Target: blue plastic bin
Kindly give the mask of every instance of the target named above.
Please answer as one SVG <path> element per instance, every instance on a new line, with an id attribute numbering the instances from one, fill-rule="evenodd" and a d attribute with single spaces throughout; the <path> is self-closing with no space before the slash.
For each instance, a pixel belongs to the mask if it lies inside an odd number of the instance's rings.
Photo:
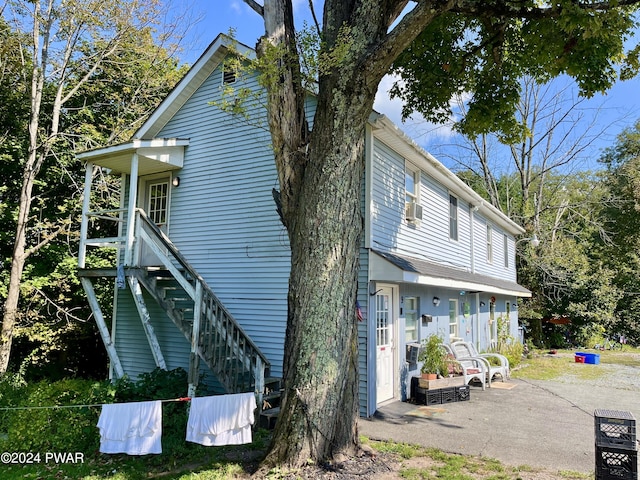
<path id="1" fill-rule="evenodd" d="M 574 355 L 586 357 L 584 363 L 589 364 L 599 364 L 600 362 L 600 354 L 588 353 L 580 352 L 576 352 L 576 354 Z"/>

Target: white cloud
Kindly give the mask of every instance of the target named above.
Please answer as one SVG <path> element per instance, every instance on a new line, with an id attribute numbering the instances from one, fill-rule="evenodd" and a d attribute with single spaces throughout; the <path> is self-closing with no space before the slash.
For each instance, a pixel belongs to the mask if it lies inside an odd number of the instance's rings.
<path id="1" fill-rule="evenodd" d="M 451 128 L 451 124 L 443 125 L 438 125 L 428 122 L 421 114 L 414 112 L 410 117 L 403 121 L 402 118 L 402 111 L 403 103 L 399 98 L 391 99 L 389 95 L 389 91 L 396 81 L 400 81 L 399 77 L 390 75 L 386 75 L 382 80 L 379 86 L 374 103 L 374 109 L 380 113 L 385 115 L 407 134 L 411 138 L 423 148 L 428 149 L 428 146 L 443 142 L 447 142 L 457 134 Z"/>

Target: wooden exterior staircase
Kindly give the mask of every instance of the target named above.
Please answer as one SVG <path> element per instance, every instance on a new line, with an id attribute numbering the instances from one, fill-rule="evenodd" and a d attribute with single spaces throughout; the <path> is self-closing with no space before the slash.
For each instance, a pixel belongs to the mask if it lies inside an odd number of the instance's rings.
<path id="1" fill-rule="evenodd" d="M 124 238 L 98 239 L 82 238 L 79 275 L 87 294 L 116 375 L 124 374 L 93 289 L 90 277 L 107 276 L 117 276 L 119 281 L 126 281 L 132 291 L 157 367 L 166 368 L 160 345 L 156 339 L 142 292 L 143 287 L 161 307 L 190 343 L 191 347 L 189 363 L 189 395 L 194 395 L 198 380 L 200 360 L 205 363 L 227 393 L 255 392 L 261 410 L 264 393 L 271 395 L 279 390 L 279 380 L 269 378 L 269 361 L 224 306 L 204 280 L 186 260 L 165 234 L 139 208 L 135 215 L 135 242 L 126 242 Z M 86 246 L 119 247 L 124 266 L 108 271 L 83 268 Z M 152 267 L 141 265 L 140 257 L 143 246 L 154 255 L 160 265 Z"/>

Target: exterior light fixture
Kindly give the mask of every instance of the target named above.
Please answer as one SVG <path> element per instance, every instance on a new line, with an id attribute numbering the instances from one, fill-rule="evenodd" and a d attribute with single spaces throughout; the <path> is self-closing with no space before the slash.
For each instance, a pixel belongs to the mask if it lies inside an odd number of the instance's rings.
<path id="1" fill-rule="evenodd" d="M 537 248 L 539 246 L 540 242 L 540 241 L 535 233 L 530 237 L 521 239 L 516 242 L 516 245 L 521 242 L 525 242 L 528 241 L 533 248 Z"/>
<path id="2" fill-rule="evenodd" d="M 173 177 L 172 181 L 172 185 L 175 187 L 178 187 L 180 184 L 180 177 L 176 176 L 177 177 Z"/>
<path id="3" fill-rule="evenodd" d="M 439 297 L 435 296 L 434 295 L 432 302 L 433 300 L 433 305 L 437 307 L 438 305 L 439 307 L 440 301 Z"/>

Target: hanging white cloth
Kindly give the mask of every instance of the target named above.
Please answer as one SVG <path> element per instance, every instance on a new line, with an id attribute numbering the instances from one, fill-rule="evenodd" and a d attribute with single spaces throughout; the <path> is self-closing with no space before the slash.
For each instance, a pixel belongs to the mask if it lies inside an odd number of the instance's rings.
<path id="1" fill-rule="evenodd" d="M 255 395 L 251 393 L 234 394 L 192 398 L 187 425 L 186 440 L 192 442 L 207 446 L 238 445 L 252 442 L 252 432 L 251 427 L 254 422 L 254 411 L 256 407 Z"/>
<path id="2" fill-rule="evenodd" d="M 162 429 L 162 410 L 161 401 L 149 401 L 145 402 L 135 402 L 103 405 L 97 425 L 100 431 L 100 453 L 122 453 L 133 455 L 158 454 L 162 453 L 161 443 Z"/>

